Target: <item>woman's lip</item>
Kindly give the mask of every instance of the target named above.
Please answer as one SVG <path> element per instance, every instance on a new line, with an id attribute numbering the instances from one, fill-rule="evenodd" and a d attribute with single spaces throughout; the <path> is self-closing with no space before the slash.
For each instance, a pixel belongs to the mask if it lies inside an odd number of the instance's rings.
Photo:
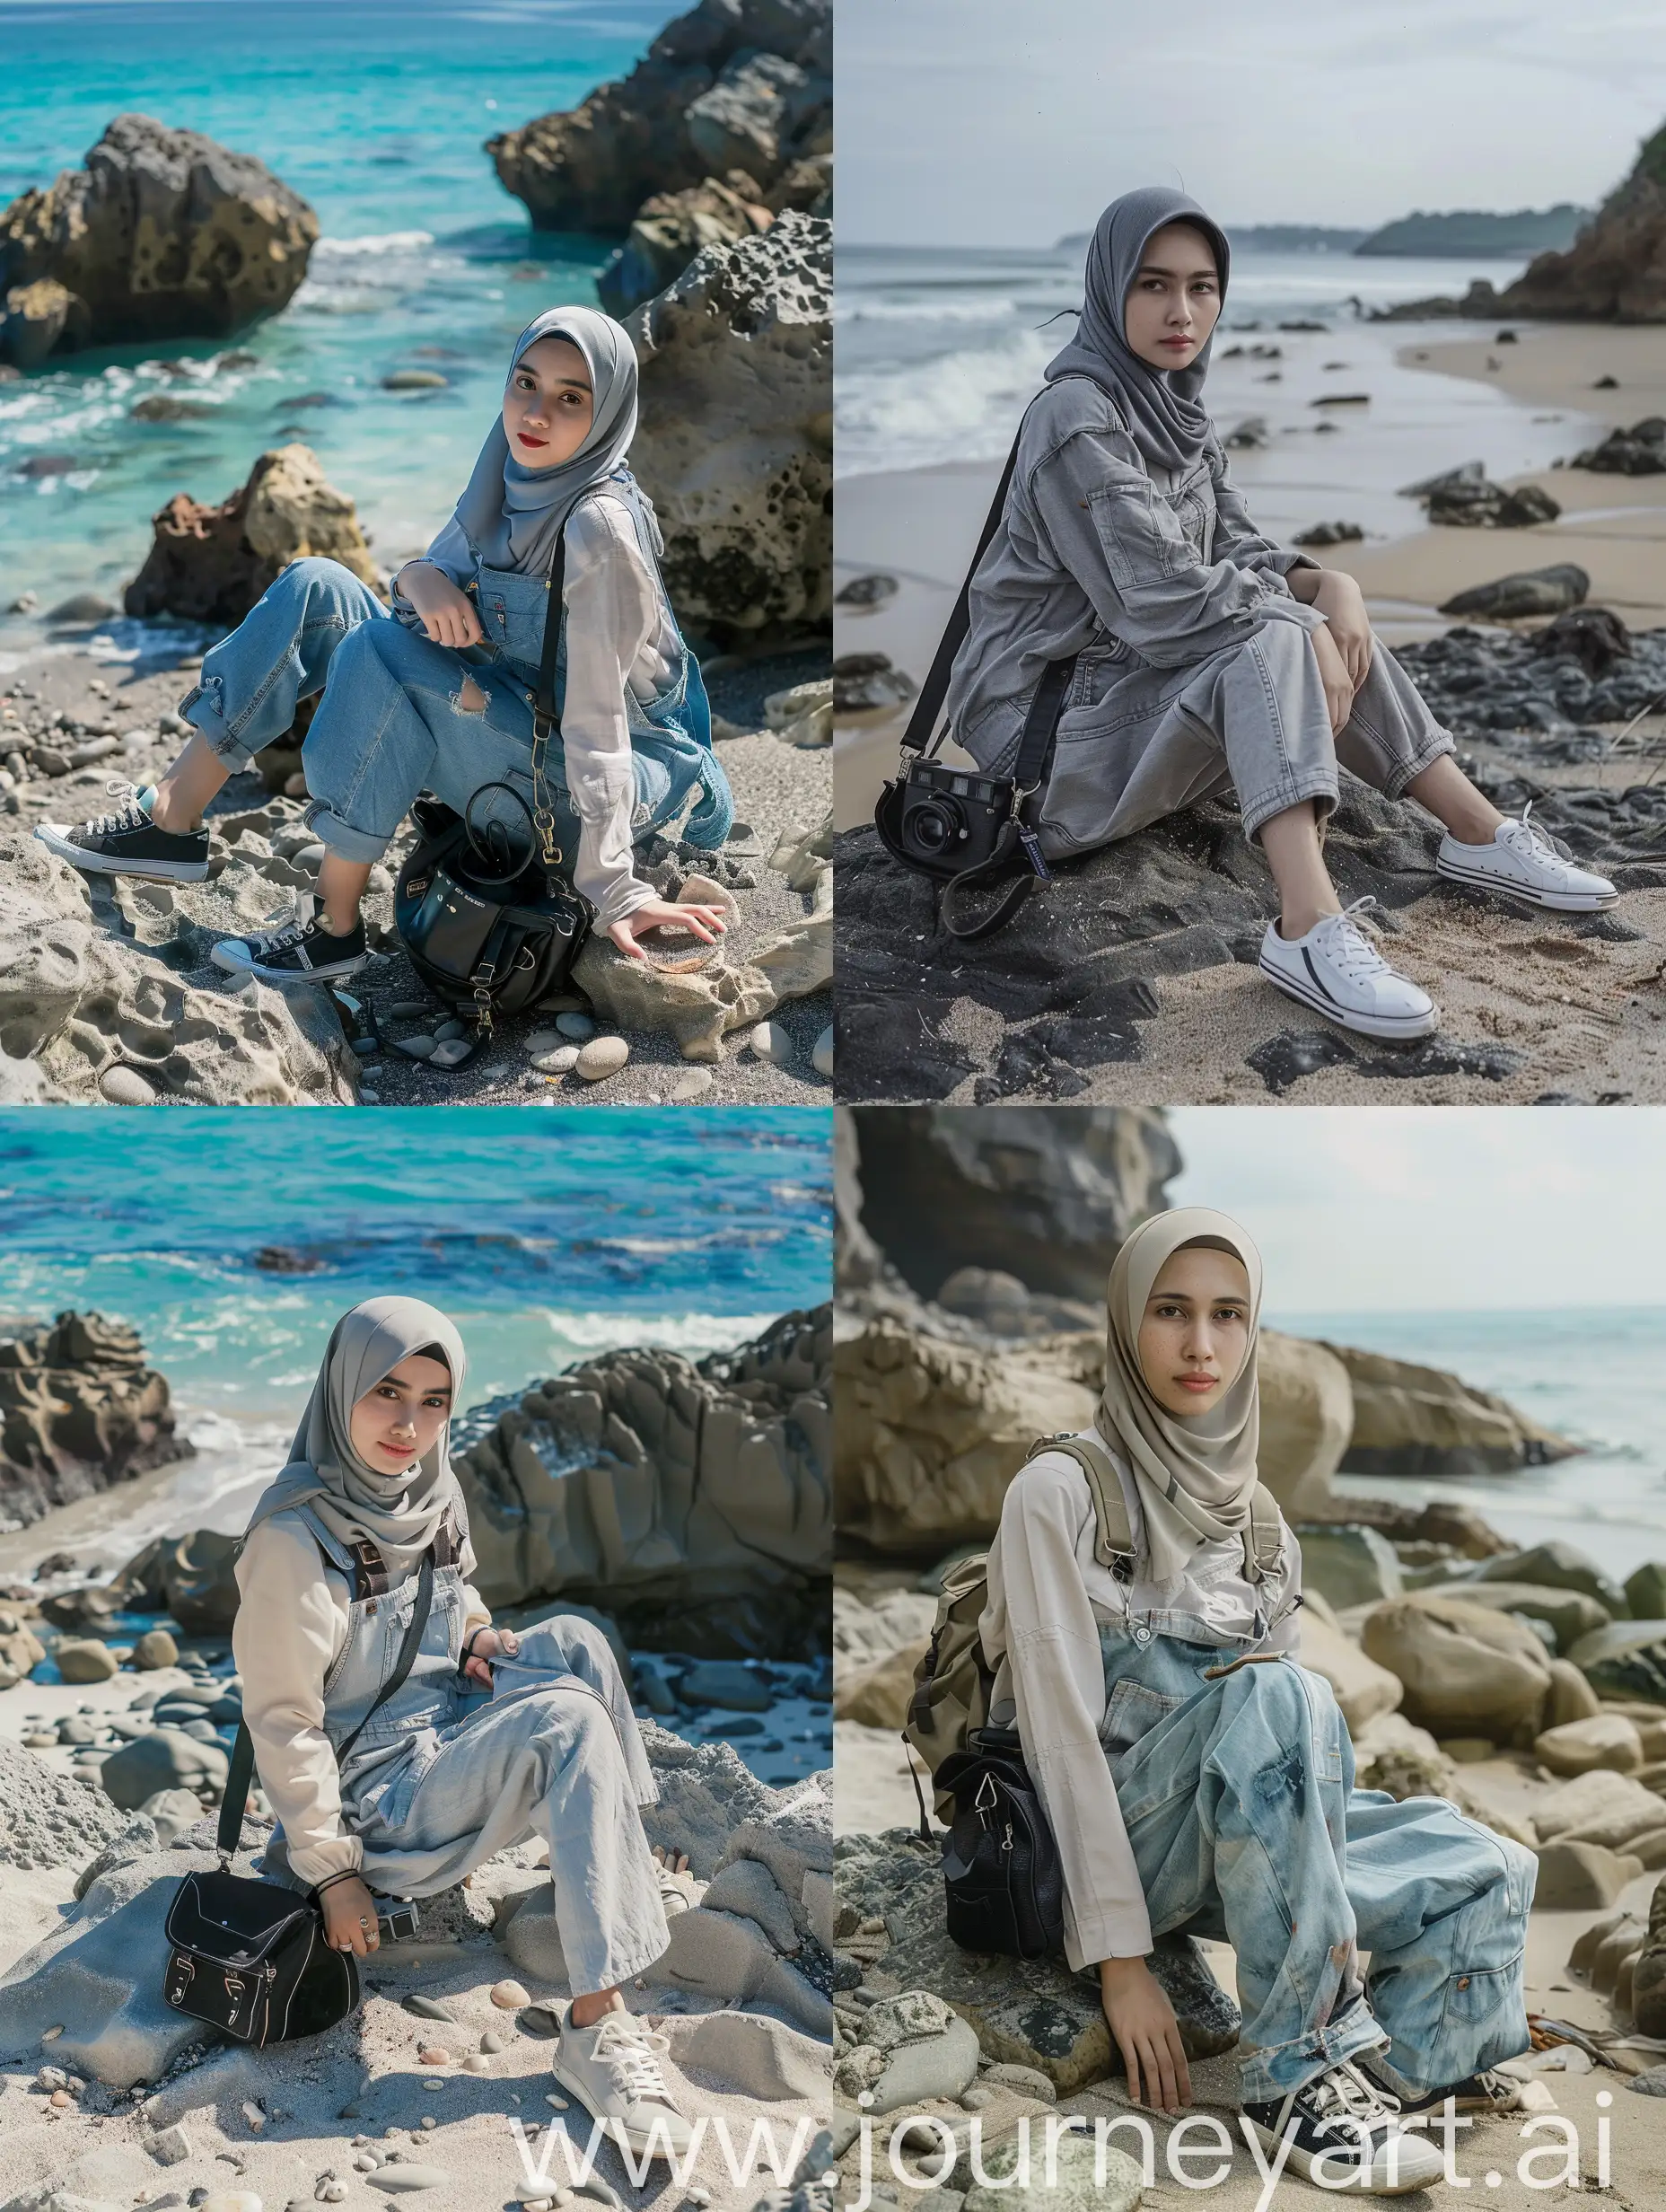
<path id="1" fill-rule="evenodd" d="M 1176 350 L 1190 348 L 1194 341 L 1188 338 L 1164 339 L 1161 343 L 1167 347 Z"/>
<path id="2" fill-rule="evenodd" d="M 1215 1387 L 1217 1379 L 1211 1376 L 1183 1376 L 1177 1379 L 1180 1387 L 1200 1394 Z"/>
<path id="3" fill-rule="evenodd" d="M 523 433 L 517 433 L 518 442 L 540 450 L 548 443 L 548 440 L 530 436 Z"/>
<path id="4" fill-rule="evenodd" d="M 408 1457 L 410 1447 L 391 1444 L 381 1442 L 377 1447 L 390 1456 Z"/>

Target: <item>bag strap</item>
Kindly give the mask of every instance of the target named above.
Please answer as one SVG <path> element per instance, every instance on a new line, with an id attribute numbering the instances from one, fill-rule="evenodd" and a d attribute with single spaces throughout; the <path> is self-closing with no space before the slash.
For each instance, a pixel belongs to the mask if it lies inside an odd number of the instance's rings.
<path id="1" fill-rule="evenodd" d="M 1130 1520 L 1125 1497 L 1111 1454 L 1100 1440 L 1066 1432 L 1037 1440 L 1026 1456 L 1026 1462 L 1048 1451 L 1058 1451 L 1075 1461 L 1085 1475 L 1095 1510 L 1097 1527 L 1094 1553 L 1097 1563 L 1109 1567 L 1116 1555 L 1129 1555 L 1134 1549 Z"/>
<path id="2" fill-rule="evenodd" d="M 1015 470 L 1022 424 L 1005 463 L 973 557 L 930 668 L 900 740 L 901 749 L 931 757 L 942 741 L 940 734 L 934 743 L 934 733 L 946 694 L 953 662 L 969 628 L 969 588 L 974 574 L 998 528 Z"/>
<path id="3" fill-rule="evenodd" d="M 1013 792 L 1011 812 L 987 859 L 958 873 L 945 885 L 939 904 L 938 919 L 950 935 L 963 942 L 977 940 L 1002 926 L 1020 908 L 1037 879 L 1050 875 L 1032 829 L 1022 820 L 1023 803 L 1045 779 L 1055 745 L 1058 720 L 1079 656 L 1050 662 L 1039 682 L 1025 720 L 1013 772 Z M 1022 843 L 1031 872 L 1019 876 L 989 915 L 968 926 L 958 926 L 951 912 L 955 895 L 982 880 L 997 880 L 1012 863 Z"/>
<path id="4" fill-rule="evenodd" d="M 546 584 L 548 598 L 539 666 L 535 689 L 531 763 L 534 794 L 533 816 L 546 868 L 558 867 L 563 856 L 554 841 L 554 818 L 543 767 L 550 738 L 560 735 L 555 689 L 565 599 L 566 523 L 557 540 Z"/>
<path id="5" fill-rule="evenodd" d="M 1276 1572 L 1284 1552 L 1284 1522 L 1276 1499 L 1266 1483 L 1258 1480 L 1251 1494 L 1250 1520 L 1243 1532 L 1247 1578 L 1258 1583 Z"/>
<path id="6" fill-rule="evenodd" d="M 254 1767 L 253 1742 L 245 1720 L 240 1720 L 218 1817 L 216 1845 L 223 1872 L 229 1872 L 241 1839 L 242 1821 Z M 336 1753 L 338 1768 L 370 1719 L 403 1683 L 410 1671 L 431 1611 L 434 1578 L 434 1548 L 432 1544 L 422 1558 L 414 1609 L 394 1670 L 380 1689 L 364 1716 Z"/>

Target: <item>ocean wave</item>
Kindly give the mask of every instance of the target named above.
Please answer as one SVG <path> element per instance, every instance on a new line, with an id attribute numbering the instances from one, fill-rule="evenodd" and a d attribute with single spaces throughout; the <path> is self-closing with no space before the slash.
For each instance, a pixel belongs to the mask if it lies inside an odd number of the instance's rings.
<path id="1" fill-rule="evenodd" d="M 988 324 L 1022 312 L 1022 303 L 1016 297 L 997 295 L 980 300 L 935 301 L 917 297 L 907 300 L 867 299 L 835 303 L 834 320 L 836 325 L 876 322 Z"/>
<path id="2" fill-rule="evenodd" d="M 911 365 L 904 373 L 889 365 L 845 373 L 836 379 L 836 468 L 839 475 L 923 466 L 943 461 L 999 457 L 1009 446 L 1025 402 L 1037 387 L 1046 363 L 1059 347 L 1057 333 L 1010 332 L 999 345 L 960 350 Z"/>
<path id="3" fill-rule="evenodd" d="M 410 230 L 341 238 L 321 237 L 312 249 L 311 260 L 355 258 L 414 251 L 434 244 L 434 234 L 425 230 Z"/>
<path id="4" fill-rule="evenodd" d="M 732 1348 L 761 1333 L 779 1318 L 778 1312 L 723 1315 L 697 1312 L 662 1315 L 593 1312 L 579 1313 L 548 1308 L 535 1308 L 555 1333 L 581 1351 L 605 1350 L 648 1345 L 694 1355 Z"/>

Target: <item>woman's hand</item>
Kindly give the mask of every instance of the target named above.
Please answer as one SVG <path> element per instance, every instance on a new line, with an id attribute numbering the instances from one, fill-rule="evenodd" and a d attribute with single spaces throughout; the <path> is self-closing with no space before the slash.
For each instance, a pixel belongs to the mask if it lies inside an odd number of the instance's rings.
<path id="1" fill-rule="evenodd" d="M 706 944 L 715 942 L 714 932 L 722 935 L 727 926 L 724 909 L 712 905 L 680 904 L 655 898 L 642 904 L 625 917 L 609 926 L 608 935 L 618 949 L 628 957 L 644 961 L 647 956 L 635 940 L 653 928 L 667 926 L 686 926 L 693 935 Z"/>
<path id="2" fill-rule="evenodd" d="M 486 1627 L 472 1637 L 470 1653 L 462 1668 L 464 1674 L 488 1688 L 492 1688 L 492 1674 L 487 1661 L 496 1656 L 513 1657 L 519 1651 L 519 1638 L 513 1631 Z"/>
<path id="3" fill-rule="evenodd" d="M 484 641 L 484 630 L 470 599 L 433 563 L 419 560 L 408 563 L 395 578 L 396 584 L 422 619 L 425 634 L 432 641 L 459 648 Z"/>
<path id="4" fill-rule="evenodd" d="M 320 1894 L 329 1944 L 335 1949 L 350 1950 L 363 1956 L 379 1948 L 380 1940 L 374 1900 L 366 1884 L 356 1875 L 330 1883 Z"/>
<path id="5" fill-rule="evenodd" d="M 1172 2005 L 1141 1956 L 1100 1962 L 1102 2007 L 1126 2067 L 1129 2098 L 1171 2113 L 1190 2103 L 1189 2073 Z"/>
<path id="6" fill-rule="evenodd" d="M 1355 688 L 1340 649 L 1328 626 L 1308 633 L 1318 662 L 1333 735 L 1340 732 L 1351 715 Z"/>
<path id="7" fill-rule="evenodd" d="M 1371 664 L 1372 638 L 1363 592 L 1355 579 L 1343 571 L 1322 570 L 1311 603 L 1326 616 L 1328 633 L 1337 647 L 1346 672 L 1355 692 L 1363 684 Z"/>

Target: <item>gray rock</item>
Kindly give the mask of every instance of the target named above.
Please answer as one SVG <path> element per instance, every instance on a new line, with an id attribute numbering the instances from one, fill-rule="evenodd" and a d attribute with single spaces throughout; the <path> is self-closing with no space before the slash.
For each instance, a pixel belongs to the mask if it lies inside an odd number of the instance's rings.
<path id="1" fill-rule="evenodd" d="M 791 1953 L 799 1951 L 800 1941 L 791 1905 L 767 1867 L 756 1858 L 733 1859 L 722 1866 L 706 1890 L 702 1902 L 707 1909 L 745 1915 L 758 1923 L 777 1952 Z"/>
<path id="2" fill-rule="evenodd" d="M 831 2039 L 831 2004 L 787 1961 L 778 1956 L 758 1924 L 750 1918 L 695 1907 L 670 1918 L 671 1943 L 653 1971 L 676 1986 L 722 2005 L 741 2001 L 751 2008 L 767 2006 L 779 2011 L 794 2025 L 813 2037 Z M 525 1916 L 525 1909 L 511 1925 L 511 1936 Z"/>
<path id="3" fill-rule="evenodd" d="M 1399 1560 L 1391 1545 L 1376 1529 L 1367 1525 L 1303 1524 L 1300 1525 L 1303 1585 L 1315 1587 L 1337 1609 L 1401 1594 L 1403 1587 Z"/>
<path id="4" fill-rule="evenodd" d="M 453 2006 L 444 2001 L 430 1997 L 419 1992 L 414 1992 L 400 1999 L 402 2008 L 416 2017 L 452 2023 L 457 2023 L 458 2014 Z"/>
<path id="5" fill-rule="evenodd" d="M 435 2165 L 416 2162 L 385 2164 L 364 2177 L 368 2184 L 390 2195 L 412 2193 L 449 2185 L 452 2178 L 448 2170 Z"/>
<path id="6" fill-rule="evenodd" d="M 229 1771 L 228 1754 L 215 1742 L 200 1742 L 176 1727 L 160 1726 L 112 1754 L 102 1765 L 101 1785 L 117 1805 L 136 1810 L 157 1792 L 179 1787 L 223 1789 Z"/>
<path id="7" fill-rule="evenodd" d="M 194 2155 L 194 2146 L 183 2125 L 177 2123 L 152 2134 L 145 2146 L 153 2158 L 164 2166 L 176 2164 Z"/>
<path id="8" fill-rule="evenodd" d="M 17 1060 L 28 1060 L 49 1037 L 56 1036 L 73 1014 L 86 986 L 92 931 L 79 914 L 52 911 L 24 884 L 13 881 L 0 867 L 0 1051 Z"/>
<path id="9" fill-rule="evenodd" d="M 988 2185 L 973 2182 L 964 2196 L 962 2212 L 1134 2212 L 1144 2194 L 1141 2168 L 1129 2155 L 1109 2143 L 1104 2146 L 1104 2178 L 1101 2185 L 1097 2179 L 1097 2146 L 1091 2135 L 1074 2133 L 1059 2135 L 1054 2183 L 1048 2184 L 1045 2161 L 1032 2146 L 1030 2178 L 1027 2185 L 1017 2185 L 1010 2179 L 1017 2166 L 1017 2143 L 1003 2144 L 991 2149 L 983 2169 L 991 2178 Z"/>
<path id="10" fill-rule="evenodd" d="M 1612 1905 L 1630 1880 L 1644 1870 L 1641 1859 L 1592 1842 L 1553 1840 L 1541 1848 L 1532 1907 L 1537 1910 L 1590 1909 Z"/>
<path id="11" fill-rule="evenodd" d="M 776 1693 L 768 1679 L 740 1662 L 704 1661 L 686 1670 L 677 1684 L 678 1694 L 685 1704 L 723 1707 L 731 1710 L 759 1712 L 769 1709 Z"/>
<path id="12" fill-rule="evenodd" d="M 1555 615 L 1585 601 L 1590 590 L 1590 574 L 1574 563 L 1563 563 L 1528 572 L 1516 572 L 1456 593 L 1438 608 L 1442 614 L 1457 617 L 1475 617 L 1501 620 L 1539 614 Z"/>
<path id="13" fill-rule="evenodd" d="M 533 1981 L 561 1984 L 566 1980 L 566 1968 L 555 1909 L 554 1892 L 548 1882 L 542 1882 L 522 1894 L 499 1937 L 511 1962 Z"/>
<path id="14" fill-rule="evenodd" d="M 824 2106 L 829 2100 L 831 2084 L 831 2056 L 828 2046 L 771 2017 L 743 2012 L 723 2011 L 706 2014 L 673 2048 L 679 2069 L 697 2079 L 703 2076 L 723 2090 L 766 2102 L 800 2100 Z"/>
<path id="15" fill-rule="evenodd" d="M 831 1773 L 826 1770 L 776 1795 L 767 1809 L 736 1822 L 715 1879 L 730 1865 L 749 1859 L 762 1862 L 788 1904 L 799 1936 L 813 1935 L 811 1878 L 833 1876 Z"/>
<path id="16" fill-rule="evenodd" d="M 1627 2085 L 1633 2093 L 1652 2097 L 1666 2097 L 1666 2065 L 1657 2065 L 1630 2078 Z"/>
<path id="17" fill-rule="evenodd" d="M 910 1988 L 899 1996 L 881 1999 L 866 2013 L 861 2042 L 841 2058 L 835 2070 L 835 2085 L 852 2101 L 867 2090 L 872 2100 L 867 2110 L 876 2117 L 929 2099 L 958 2097 L 976 2079 L 980 2051 L 977 2032 L 941 1997 L 925 1989 Z"/>
<path id="18" fill-rule="evenodd" d="M 1630 1610 L 1626 1592 L 1602 1572 L 1595 1561 L 1574 1545 L 1557 1540 L 1521 1551 L 1505 1551 L 1486 1558 L 1474 1568 L 1471 1579 L 1482 1583 L 1498 1581 L 1579 1592 L 1595 1600 L 1612 1619 L 1624 1619 Z"/>

